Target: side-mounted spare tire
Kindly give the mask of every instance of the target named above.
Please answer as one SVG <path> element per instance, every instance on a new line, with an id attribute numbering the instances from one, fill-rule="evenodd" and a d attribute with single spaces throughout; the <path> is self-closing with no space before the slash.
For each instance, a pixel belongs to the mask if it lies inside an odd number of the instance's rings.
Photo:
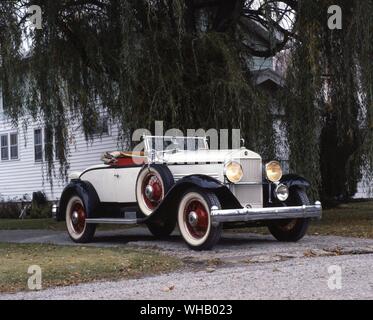
<path id="1" fill-rule="evenodd" d="M 152 165 L 144 167 L 140 172 L 137 179 L 136 186 L 136 198 L 140 209 L 145 216 L 150 216 L 158 207 L 162 202 L 168 192 L 174 184 L 174 179 L 172 174 L 168 167 L 164 165 L 158 164 L 152 164 Z"/>

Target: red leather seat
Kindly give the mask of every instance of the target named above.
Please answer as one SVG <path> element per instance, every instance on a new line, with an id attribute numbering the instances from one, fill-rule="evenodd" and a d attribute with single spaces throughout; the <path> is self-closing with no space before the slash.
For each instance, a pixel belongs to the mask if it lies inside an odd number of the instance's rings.
<path id="1" fill-rule="evenodd" d="M 108 153 L 104 154 L 103 159 L 104 162 L 109 165 L 115 167 L 124 167 L 137 166 L 141 166 L 145 164 L 147 158 L 145 156 L 144 152 L 124 152 L 116 151 L 118 152 Z"/>
<path id="2" fill-rule="evenodd" d="M 117 167 L 124 167 L 137 166 L 141 166 L 145 164 L 145 157 L 133 156 L 131 157 L 125 157 L 116 159 L 111 165 Z"/>

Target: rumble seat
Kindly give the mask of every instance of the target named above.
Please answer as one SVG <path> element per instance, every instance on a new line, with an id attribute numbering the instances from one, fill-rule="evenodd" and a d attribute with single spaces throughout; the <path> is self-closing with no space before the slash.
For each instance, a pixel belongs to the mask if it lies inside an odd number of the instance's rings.
<path id="1" fill-rule="evenodd" d="M 147 158 L 144 153 L 145 152 L 122 151 L 117 151 L 113 152 L 107 152 L 103 154 L 102 159 L 102 160 L 105 164 L 110 165 L 114 167 L 122 167 L 138 165 L 140 166 L 144 164 Z"/>

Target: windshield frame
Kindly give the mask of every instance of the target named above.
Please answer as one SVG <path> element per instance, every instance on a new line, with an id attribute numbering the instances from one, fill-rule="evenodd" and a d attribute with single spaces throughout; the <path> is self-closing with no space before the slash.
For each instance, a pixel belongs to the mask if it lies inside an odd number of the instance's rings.
<path id="1" fill-rule="evenodd" d="M 209 147 L 207 137 L 191 136 L 192 137 L 184 136 L 155 136 L 145 135 L 143 136 L 144 146 L 144 150 L 146 153 L 150 153 L 153 151 L 165 153 L 169 152 L 188 151 L 192 151 L 209 150 Z M 154 148 L 152 148 L 151 141 L 154 139 L 161 139 L 165 141 L 169 141 L 173 143 L 172 141 L 173 139 L 194 140 L 200 141 L 204 147 L 193 150 L 192 150 L 181 148 L 171 148 L 167 149 L 157 150 Z M 199 143 L 198 141 L 198 145 L 199 147 Z"/>

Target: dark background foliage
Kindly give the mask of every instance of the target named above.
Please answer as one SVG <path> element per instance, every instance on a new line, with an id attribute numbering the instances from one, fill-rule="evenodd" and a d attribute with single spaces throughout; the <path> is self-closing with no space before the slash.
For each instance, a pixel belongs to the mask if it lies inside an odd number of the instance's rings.
<path id="1" fill-rule="evenodd" d="M 0 39 L 1 77 L 6 111 L 16 123 L 21 122 L 30 115 L 44 122 L 47 130 L 47 159 L 50 176 L 54 173 L 52 139 L 56 138 L 60 162 L 60 174 L 66 174 L 68 149 L 67 130 L 70 119 L 79 119 L 88 140 L 92 137 L 99 120 L 100 105 L 104 107 L 112 118 L 121 125 L 123 137 L 128 138 L 133 130 L 140 128 L 152 128 L 155 120 L 164 120 L 166 128 L 240 128 L 249 148 L 256 150 L 266 158 L 274 157 L 274 135 L 269 97 L 254 86 L 248 66 L 252 56 L 270 57 L 286 49 L 288 66 L 285 88 L 278 97 L 285 108 L 285 123 L 290 152 L 291 169 L 307 177 L 313 184 L 312 195 L 331 201 L 350 198 L 355 192 L 357 182 L 361 177 L 361 167 L 370 168 L 373 154 L 372 145 L 373 45 L 372 0 L 257 1 L 189 0 L 72 0 L 50 1 L 20 0 L 0 3 Z M 27 30 L 27 8 L 32 3 L 41 6 L 43 13 L 43 28 L 39 30 Z M 343 8 L 343 30 L 329 30 L 327 23 L 327 8 L 335 3 Z M 260 49 L 250 44 L 250 38 L 256 23 L 269 31 L 268 48 Z M 24 43 L 22 37 L 31 41 L 27 54 L 21 51 Z"/>

